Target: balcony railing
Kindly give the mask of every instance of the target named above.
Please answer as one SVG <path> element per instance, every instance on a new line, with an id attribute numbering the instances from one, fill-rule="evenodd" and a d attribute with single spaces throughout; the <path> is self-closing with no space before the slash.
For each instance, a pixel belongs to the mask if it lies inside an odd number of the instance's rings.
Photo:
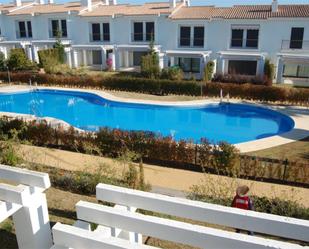
<path id="1" fill-rule="evenodd" d="M 132 33 L 131 36 L 131 41 L 134 42 L 150 42 L 151 40 L 155 40 L 155 36 L 154 33 Z"/>
<path id="2" fill-rule="evenodd" d="M 32 38 L 32 34 L 30 32 L 30 34 L 25 31 L 17 31 L 16 34 L 16 39 L 30 39 Z"/>
<path id="3" fill-rule="evenodd" d="M 91 33 L 90 32 L 89 37 L 90 42 L 110 42 L 110 34 L 106 33 L 107 34 L 95 33 Z"/>
<path id="4" fill-rule="evenodd" d="M 193 48 L 198 47 L 204 47 L 204 38 L 179 38 L 178 42 L 178 46 L 181 47 Z"/>
<path id="5" fill-rule="evenodd" d="M 283 40 L 282 42 L 281 49 L 284 50 L 309 50 L 309 40 Z"/>
<path id="6" fill-rule="evenodd" d="M 49 30 L 49 38 L 57 38 L 60 34 L 60 38 L 66 38 L 68 37 L 67 32 L 68 31 L 62 30 L 56 30 L 58 31 L 54 30 Z"/>
<path id="7" fill-rule="evenodd" d="M 232 48 L 236 48 L 251 49 L 257 49 L 258 47 L 258 39 L 233 39 L 232 38 L 230 47 Z"/>

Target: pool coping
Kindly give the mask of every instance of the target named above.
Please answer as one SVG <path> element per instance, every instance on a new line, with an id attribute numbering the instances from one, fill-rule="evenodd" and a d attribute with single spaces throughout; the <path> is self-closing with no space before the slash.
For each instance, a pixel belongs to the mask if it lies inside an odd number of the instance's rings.
<path id="1" fill-rule="evenodd" d="M 256 106 L 261 107 L 279 112 L 288 116 L 294 121 L 295 125 L 292 131 L 278 135 L 242 143 L 234 144 L 236 148 L 240 150 L 241 153 L 247 153 L 270 148 L 294 142 L 305 138 L 309 136 L 309 108 L 297 106 L 288 106 L 257 103 L 242 100 L 230 99 L 229 102 Z M 51 87 L 35 87 L 35 89 L 44 90 L 45 89 L 51 90 L 72 91 L 88 93 L 94 94 L 111 101 L 135 104 L 149 104 L 151 105 L 189 107 L 200 106 L 220 103 L 220 100 L 213 98 L 209 98 L 200 100 L 184 101 L 167 101 L 147 100 L 143 100 L 118 97 L 106 92 L 103 90 L 85 89 L 73 88 Z M 12 85 L 14 86 L 8 86 L 0 87 L 0 93 L 26 92 L 34 89 L 27 86 Z M 0 112 L 0 116 L 6 116 L 19 117 L 25 119 L 31 120 L 38 119 L 32 115 L 11 113 L 5 112 Z M 58 119 L 50 117 L 41 117 L 55 127 L 58 125 L 71 126 L 70 124 Z M 75 127 L 78 131 L 83 131 Z"/>

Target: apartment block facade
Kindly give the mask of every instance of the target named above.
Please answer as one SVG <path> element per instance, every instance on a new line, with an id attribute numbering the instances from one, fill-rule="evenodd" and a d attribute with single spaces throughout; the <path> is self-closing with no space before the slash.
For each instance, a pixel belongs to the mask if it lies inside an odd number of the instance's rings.
<path id="1" fill-rule="evenodd" d="M 29 59 L 38 62 L 38 51 L 53 47 L 59 35 L 66 51 L 66 60 L 69 66 L 76 67 L 84 66 L 103 71 L 107 66 L 107 60 L 111 61 L 113 69 L 126 71 L 137 70 L 141 63 L 141 57 L 148 52 L 150 40 L 154 40 L 154 47 L 158 55 L 161 68 L 180 66 L 188 77 L 202 78 L 205 64 L 210 60 L 215 62 L 215 72 L 219 74 L 234 74 L 263 76 L 265 60 L 269 59 L 275 65 L 276 71 L 275 83 L 282 83 L 309 86 L 309 5 L 280 5 L 277 0 L 270 0 L 270 5 L 243 5 L 221 8 L 213 6 L 191 6 L 189 0 L 172 0 L 168 2 L 146 3 L 142 5 L 117 4 L 116 0 L 84 0 L 60 4 L 55 3 L 51 0 L 37 0 L 33 2 L 23 2 L 16 0 L 13 4 L 0 5 L 0 51 L 8 58 L 11 49 L 20 47 L 25 49 Z"/>

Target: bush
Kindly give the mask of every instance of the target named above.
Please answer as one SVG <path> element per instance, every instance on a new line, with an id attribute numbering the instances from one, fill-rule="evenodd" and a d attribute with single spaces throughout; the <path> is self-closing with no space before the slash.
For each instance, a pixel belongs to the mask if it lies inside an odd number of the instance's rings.
<path id="1" fill-rule="evenodd" d="M 207 82 L 211 81 L 213 75 L 214 69 L 215 64 L 214 63 L 213 61 L 209 61 L 206 65 L 204 69 L 204 71 L 203 80 Z"/>
<path id="2" fill-rule="evenodd" d="M 12 49 L 10 52 L 9 59 L 8 57 L 7 64 L 11 71 L 23 70 L 29 70 L 36 69 L 36 65 L 29 60 L 26 55 L 24 49 L 20 48 L 16 48 L 18 49 Z"/>
<path id="3" fill-rule="evenodd" d="M 40 63 L 39 65 L 45 69 L 49 67 L 55 66 L 55 65 L 59 64 L 59 54 L 57 49 L 44 49 L 46 50 L 42 50 L 38 51 L 38 55 Z"/>
<path id="4" fill-rule="evenodd" d="M 260 85 L 264 85 L 265 83 L 263 77 L 255 76 L 242 75 L 234 74 L 215 74 L 213 80 L 211 81 L 215 82 L 226 83 L 245 84 L 252 83 L 250 84 Z"/>
<path id="5" fill-rule="evenodd" d="M 272 85 L 275 73 L 275 67 L 273 63 L 268 59 L 266 59 L 265 62 L 264 69 L 265 81 L 268 86 L 271 86 Z"/>
<path id="6" fill-rule="evenodd" d="M 161 73 L 161 79 L 176 80 L 182 80 L 184 76 L 183 71 L 178 67 L 170 67 L 168 68 L 164 68 Z"/>
<path id="7" fill-rule="evenodd" d="M 283 216 L 301 219 L 309 220 L 309 209 L 302 206 L 293 201 L 288 201 L 277 198 L 270 199 L 263 197 L 251 196 L 254 205 L 255 211 L 260 212 Z M 232 198 L 222 198 L 202 193 L 204 192 L 199 192 L 198 188 L 195 186 L 187 197 L 193 200 L 201 201 L 227 206 L 231 206 Z"/>

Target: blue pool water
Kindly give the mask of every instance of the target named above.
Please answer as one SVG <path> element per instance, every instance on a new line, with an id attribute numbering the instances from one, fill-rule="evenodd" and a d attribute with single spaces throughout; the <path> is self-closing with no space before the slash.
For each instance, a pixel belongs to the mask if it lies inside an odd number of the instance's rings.
<path id="1" fill-rule="evenodd" d="M 237 104 L 217 104 L 193 107 L 173 107 L 115 102 L 104 99 L 94 94 L 70 91 L 38 90 L 39 91 L 9 94 L 0 94 L 0 111 L 35 115 L 39 117 L 52 117 L 63 120 L 75 127 L 89 131 L 97 131 L 102 127 L 119 128 L 125 130 L 140 130 L 157 132 L 165 136 L 173 136 L 176 140 L 185 139 L 190 139 L 195 142 L 199 142 L 201 138 L 206 138 L 213 142 L 224 141 L 234 144 L 258 139 L 284 133 L 290 131 L 294 126 L 293 120 L 287 116 L 274 111 L 249 105 Z"/>

